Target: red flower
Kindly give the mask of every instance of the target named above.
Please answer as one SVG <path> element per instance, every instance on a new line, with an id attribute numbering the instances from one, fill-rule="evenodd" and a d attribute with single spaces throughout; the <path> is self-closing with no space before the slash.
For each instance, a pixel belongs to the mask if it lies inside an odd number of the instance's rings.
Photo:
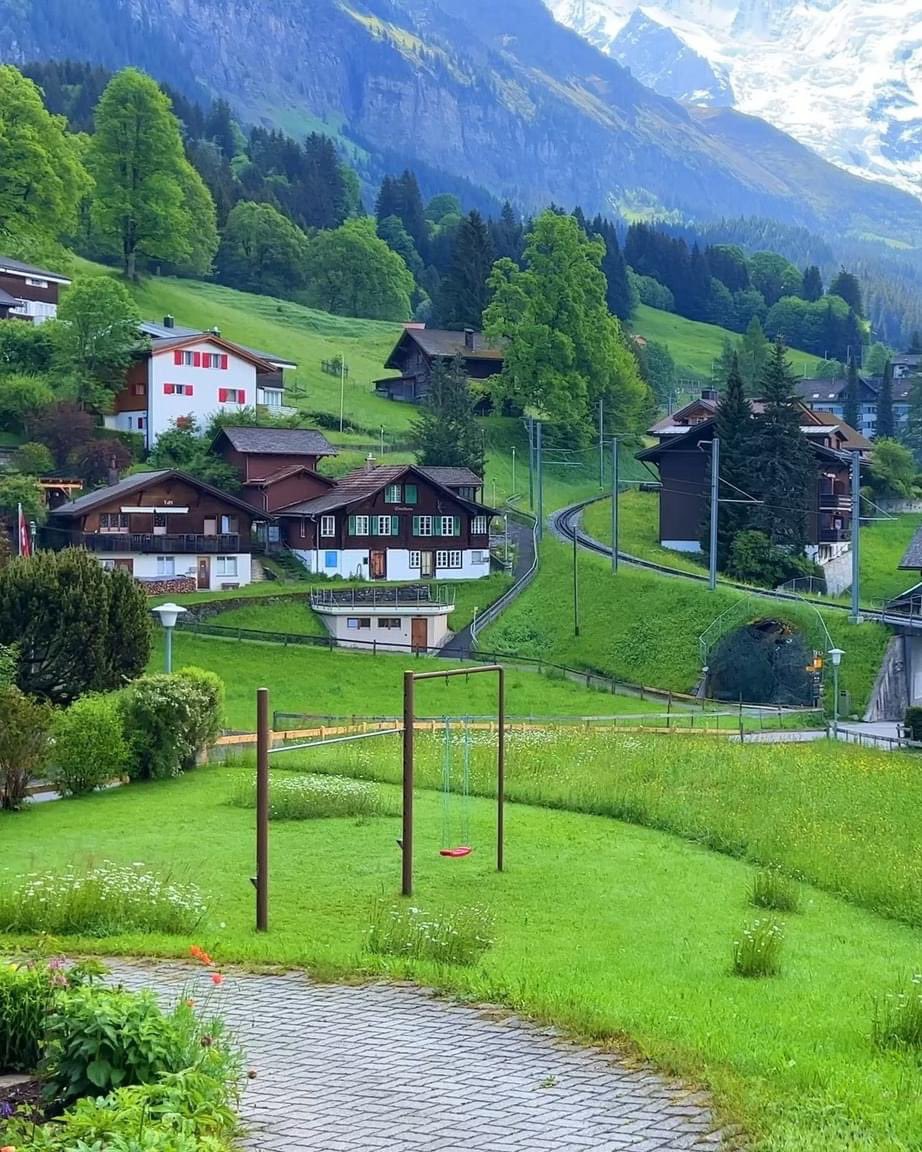
<path id="1" fill-rule="evenodd" d="M 220 986 L 224 980 L 224 976 L 220 973 L 216 972 L 211 974 L 211 980 L 214 986 Z"/>

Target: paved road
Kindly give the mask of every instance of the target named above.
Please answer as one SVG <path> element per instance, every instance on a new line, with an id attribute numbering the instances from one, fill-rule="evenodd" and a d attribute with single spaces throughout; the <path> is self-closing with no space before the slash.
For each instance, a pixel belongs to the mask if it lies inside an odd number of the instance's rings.
<path id="1" fill-rule="evenodd" d="M 209 1008 L 222 1014 L 238 1037 L 257 1076 L 247 1083 L 242 1112 L 250 1131 L 246 1146 L 254 1152 L 607 1152 L 714 1152 L 722 1143 L 702 1095 L 668 1084 L 646 1067 L 618 1063 L 601 1052 L 583 1049 L 499 1011 L 460 1006 L 407 985 L 334 986 L 313 984 L 300 974 L 261 976 L 237 974 L 209 997 Z M 114 962 L 112 973 L 129 987 L 148 986 L 171 998 L 182 992 L 202 1000 L 212 990 L 207 972 L 182 965 L 149 965 Z"/>

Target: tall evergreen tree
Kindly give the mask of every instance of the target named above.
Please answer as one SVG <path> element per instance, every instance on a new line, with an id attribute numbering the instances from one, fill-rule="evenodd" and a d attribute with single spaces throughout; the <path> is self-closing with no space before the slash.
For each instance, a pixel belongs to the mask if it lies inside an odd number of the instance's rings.
<path id="1" fill-rule="evenodd" d="M 714 432 L 720 441 L 720 466 L 721 494 L 728 502 L 719 504 L 717 554 L 719 568 L 725 568 L 733 542 L 737 534 L 747 527 L 753 505 L 734 502 L 746 499 L 743 493 L 751 494 L 752 476 L 751 460 L 753 451 L 753 422 L 751 405 L 747 399 L 736 353 L 731 353 L 728 374 L 725 379 L 725 387 L 717 409 Z M 704 539 L 708 540 L 709 508 L 705 522 Z"/>
<path id="2" fill-rule="evenodd" d="M 739 349 L 739 368 L 747 391 L 751 396 L 757 393 L 764 368 L 769 358 L 770 347 L 758 317 L 754 315 L 740 342 Z"/>
<path id="3" fill-rule="evenodd" d="M 876 430 L 875 434 L 877 438 L 893 438 L 895 433 L 893 403 L 893 371 L 891 362 L 888 358 L 884 366 L 878 396 Z"/>
<path id="4" fill-rule="evenodd" d="M 803 278 L 803 298 L 809 302 L 815 302 L 821 298 L 824 290 L 821 272 L 818 266 L 811 265 L 804 269 Z"/>
<path id="5" fill-rule="evenodd" d="M 517 215 L 510 202 L 505 201 L 499 219 L 490 221 L 491 239 L 496 259 L 510 259 L 521 266 L 524 248 L 524 228 L 521 218 Z"/>
<path id="6" fill-rule="evenodd" d="M 846 423 L 857 430 L 860 417 L 860 400 L 858 372 L 854 354 L 853 352 L 848 361 L 846 389 L 843 408 L 843 418 Z"/>
<path id="7" fill-rule="evenodd" d="M 913 381 L 909 391 L 907 422 L 901 438 L 903 443 L 911 450 L 918 466 L 922 466 L 922 376 L 916 376 Z"/>
<path id="8" fill-rule="evenodd" d="M 842 268 L 829 285 L 828 295 L 837 296 L 844 300 L 859 318 L 864 316 L 862 294 L 860 284 L 856 276 Z"/>
<path id="9" fill-rule="evenodd" d="M 475 416 L 476 400 L 464 370 L 463 361 L 459 355 L 450 362 L 439 360 L 433 366 L 430 382 L 430 389 L 421 407 L 420 413 L 411 430 L 411 440 L 418 464 L 425 466 L 466 467 L 483 477 L 485 465 L 481 435 Z"/>
<path id="10" fill-rule="evenodd" d="M 436 322 L 445 328 L 458 329 L 469 327 L 481 329 L 483 321 L 483 314 L 489 299 L 488 280 L 493 262 L 493 250 L 488 227 L 478 212 L 473 211 L 463 219 L 456 232 L 448 274 L 442 280 L 436 306 Z"/>
<path id="11" fill-rule="evenodd" d="M 589 232 L 601 238 L 605 244 L 606 252 L 602 262 L 602 271 L 606 278 L 607 286 L 606 298 L 610 312 L 621 320 L 626 321 L 630 319 L 638 304 L 637 295 L 629 280 L 627 266 L 618 239 L 617 230 L 611 222 L 597 215 L 589 227 Z"/>
<path id="12" fill-rule="evenodd" d="M 811 449 L 801 429 L 800 409 L 793 391 L 794 379 L 788 364 L 784 344 L 779 340 L 773 347 L 761 377 L 759 389 L 763 408 L 753 416 L 753 437 L 749 471 L 752 486 L 757 486 L 757 492 L 749 492 L 765 502 L 753 509 L 751 526 L 761 531 L 777 545 L 789 548 L 798 555 L 806 543 L 807 510 L 811 505 L 810 490 L 815 481 L 815 468 Z"/>

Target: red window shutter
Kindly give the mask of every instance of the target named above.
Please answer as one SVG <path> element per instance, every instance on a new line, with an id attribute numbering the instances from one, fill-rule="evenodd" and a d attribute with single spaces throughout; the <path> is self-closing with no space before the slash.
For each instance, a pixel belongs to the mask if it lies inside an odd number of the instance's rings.
<path id="1" fill-rule="evenodd" d="M 193 396 L 193 385 L 185 385 L 185 395 L 189 396 Z"/>
<path id="2" fill-rule="evenodd" d="M 182 365 L 183 359 L 183 355 L 181 350 L 174 350 L 174 365 Z"/>
<path id="3" fill-rule="evenodd" d="M 218 390 L 219 403 L 226 403 L 228 396 L 228 389 L 222 388 Z"/>
<path id="4" fill-rule="evenodd" d="M 238 403 L 242 405 L 246 405 L 246 394 L 244 390 L 238 390 Z"/>
<path id="5" fill-rule="evenodd" d="M 198 351 L 194 351 L 193 356 L 193 367 L 201 367 L 202 359 L 202 354 Z"/>
<path id="6" fill-rule="evenodd" d="M 220 366 L 223 371 L 228 369 L 228 354 L 222 354 Z"/>
<path id="7" fill-rule="evenodd" d="M 174 393 L 174 385 L 169 383 L 164 383 L 163 388 L 164 394 L 170 395 Z"/>

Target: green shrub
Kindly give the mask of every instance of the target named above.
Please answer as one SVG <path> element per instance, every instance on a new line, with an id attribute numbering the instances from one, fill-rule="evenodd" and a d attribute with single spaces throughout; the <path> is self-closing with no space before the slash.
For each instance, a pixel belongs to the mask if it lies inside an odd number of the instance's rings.
<path id="1" fill-rule="evenodd" d="M 901 984 L 896 991 L 876 1000 L 872 1025 L 872 1038 L 875 1044 L 884 1049 L 905 1049 L 917 1051 L 922 1049 L 922 974 L 915 974 L 908 983 Z"/>
<path id="2" fill-rule="evenodd" d="M 400 815 L 398 799 L 374 784 L 334 775 L 300 775 L 280 777 L 273 775 L 270 787 L 270 820 L 298 820 L 331 817 L 371 817 Z M 256 808 L 256 791 L 255 772 L 239 779 L 231 796 L 231 803 L 237 807 Z"/>
<path id="3" fill-rule="evenodd" d="M 23 694 L 17 687 L 0 685 L 0 809 L 14 810 L 20 808 L 24 802 L 30 782 L 37 777 L 45 765 L 52 712 L 50 707 Z"/>
<path id="4" fill-rule="evenodd" d="M 726 568 L 727 574 L 740 581 L 773 589 L 793 578 L 809 576 L 817 577 L 822 575 L 816 564 L 803 556 L 793 554 L 773 544 L 766 534 L 752 529 L 736 534 L 731 546 Z"/>
<path id="5" fill-rule="evenodd" d="M 366 950 L 373 954 L 395 956 L 403 959 L 431 961 L 444 964 L 469 965 L 476 963 L 493 942 L 493 916 L 489 909 L 479 906 L 460 907 L 437 914 L 430 914 L 415 906 L 407 906 L 379 898 L 373 906 L 371 924 L 366 933 Z"/>
<path id="6" fill-rule="evenodd" d="M 92 961 L 82 964 L 70 966 L 61 958 L 41 959 L 0 963 L 0 1074 L 35 1070 L 38 1065 L 46 1020 L 55 998 L 63 989 L 79 986 L 102 971 L 101 966 Z"/>
<path id="7" fill-rule="evenodd" d="M 922 741 L 922 707 L 916 706 L 912 706 L 906 709 L 904 717 L 904 723 L 908 732 L 909 738 L 914 741 Z"/>
<path id="8" fill-rule="evenodd" d="M 197 753 L 218 735 L 223 704 L 223 689 L 215 675 L 196 669 L 188 669 L 178 674 L 145 676 L 128 686 L 121 695 L 124 730 L 129 734 L 129 774 L 136 779 L 157 779 L 171 777 L 194 765 Z"/>
<path id="9" fill-rule="evenodd" d="M 55 466 L 53 455 L 46 445 L 36 442 L 29 442 L 21 445 L 14 451 L 12 458 L 12 465 L 19 472 L 29 475 L 38 475 L 47 474 L 53 470 Z"/>
<path id="10" fill-rule="evenodd" d="M 776 867 L 770 867 L 759 870 L 754 876 L 749 899 L 753 905 L 777 911 L 794 912 L 798 911 L 800 900 L 800 892 L 797 884 Z"/>
<path id="11" fill-rule="evenodd" d="M 782 925 L 772 918 L 752 920 L 743 930 L 738 940 L 733 943 L 733 973 L 742 977 L 755 978 L 777 975 L 781 970 L 781 955 L 784 937 Z"/>
<path id="12" fill-rule="evenodd" d="M 123 735 L 122 717 L 117 698 L 113 695 L 91 695 L 80 698 L 64 711 L 57 714 L 52 725 L 52 748 L 49 758 L 49 777 L 61 794 L 75 796 L 90 792 L 118 778 L 126 769 L 128 762 L 128 746 Z"/>
<path id="13" fill-rule="evenodd" d="M 125 866 L 106 862 L 82 872 L 72 868 L 61 871 L 31 874 L 16 888 L 0 890 L 0 931 L 107 937 L 130 931 L 157 932 L 180 935 L 191 932 L 201 923 L 206 911 L 200 891 L 195 886 L 157 877 L 140 864 Z"/>

